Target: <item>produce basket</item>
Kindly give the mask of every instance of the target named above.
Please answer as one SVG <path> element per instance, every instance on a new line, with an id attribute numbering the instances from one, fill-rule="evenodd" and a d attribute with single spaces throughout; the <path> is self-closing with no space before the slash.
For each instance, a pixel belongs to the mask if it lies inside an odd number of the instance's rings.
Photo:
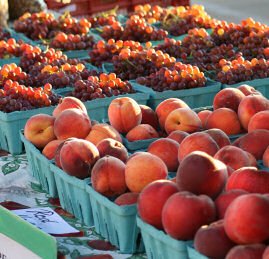
<path id="1" fill-rule="evenodd" d="M 84 180 L 69 175 L 62 170 L 53 163 L 50 164 L 50 169 L 54 174 L 59 197 L 60 203 L 63 209 L 64 209 L 89 226 L 93 226 L 93 221 L 91 205 L 89 194 L 86 192 L 85 185 L 90 182 L 90 179 L 88 178 Z"/>
<path id="2" fill-rule="evenodd" d="M 155 110 L 160 103 L 166 99 L 171 98 L 179 98 L 187 103 L 191 108 L 195 108 L 212 105 L 215 95 L 219 92 L 221 88 L 221 84 L 210 79 L 207 79 L 206 87 L 201 87 L 189 89 L 177 90 L 176 91 L 170 90 L 165 91 L 161 92 L 157 92 L 150 88 L 142 85 L 138 84 L 133 80 L 130 81 L 136 89 L 141 89 L 141 92 L 147 88 L 147 92 L 150 93 L 150 99 L 148 104 L 151 108 Z"/>
<path id="3" fill-rule="evenodd" d="M 142 236 L 147 256 L 150 259 L 173 259 L 177 258 L 184 259 L 188 259 L 187 246 L 188 242 L 182 241 L 177 240 L 164 233 L 162 230 L 159 230 L 152 226 L 144 222 L 137 216 L 136 221 L 137 219 L 137 224 L 141 231 Z"/>
<path id="4" fill-rule="evenodd" d="M 31 110 L 23 111 L 17 111 L 10 113 L 5 113 L 0 111 L 0 149 L 6 150 L 12 154 L 19 154 L 23 152 L 23 145 L 20 138 L 19 130 L 23 129 L 28 119 L 34 115 L 41 113 L 47 114 L 51 115 L 55 107 L 51 105 L 51 107 L 40 108 Z"/>
<path id="5" fill-rule="evenodd" d="M 144 248 L 139 228 L 137 227 L 136 220 L 137 208 L 136 204 L 124 206 L 119 206 L 112 201 L 97 192 L 89 185 L 85 187 L 90 197 L 93 215 L 95 230 L 104 237 L 112 244 L 119 248 L 121 252 L 126 253 L 143 252 Z"/>
<path id="6" fill-rule="evenodd" d="M 54 173 L 50 168 L 51 161 L 46 158 L 35 146 L 24 137 L 23 130 L 21 130 L 20 133 L 20 137 L 22 141 L 24 144 L 27 156 L 29 163 L 30 172 L 32 175 L 41 185 L 51 197 L 58 197 L 58 195 L 55 180 Z"/>
<path id="7" fill-rule="evenodd" d="M 128 140 L 126 137 L 122 136 L 123 143 L 126 148 L 127 148 L 129 152 L 139 151 L 143 151 L 148 149 L 149 145 L 158 139 L 158 138 L 147 139 L 143 140 L 139 140 L 131 142 L 129 141 Z"/>

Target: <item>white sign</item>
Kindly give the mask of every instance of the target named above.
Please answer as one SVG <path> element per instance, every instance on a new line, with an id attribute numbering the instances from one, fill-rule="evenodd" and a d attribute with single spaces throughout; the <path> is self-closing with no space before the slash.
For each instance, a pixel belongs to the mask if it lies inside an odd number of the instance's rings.
<path id="1" fill-rule="evenodd" d="M 40 257 L 20 244 L 6 236 L 0 233 L 0 258 L 3 259 L 41 259 L 41 257 Z"/>
<path id="2" fill-rule="evenodd" d="M 74 228 L 67 223 L 62 217 L 49 207 L 43 207 L 41 208 L 32 208 L 26 209 L 12 210 L 13 214 L 14 213 L 35 226 L 45 232 L 49 234 L 59 234 L 74 233 L 78 233 L 79 231 Z"/>

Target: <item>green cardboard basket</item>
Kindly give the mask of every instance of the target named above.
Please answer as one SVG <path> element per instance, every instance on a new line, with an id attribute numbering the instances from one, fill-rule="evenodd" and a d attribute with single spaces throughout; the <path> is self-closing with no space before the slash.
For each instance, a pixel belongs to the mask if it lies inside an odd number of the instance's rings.
<path id="1" fill-rule="evenodd" d="M 0 112 L 0 149 L 6 150 L 12 154 L 19 154 L 23 152 L 23 145 L 20 138 L 19 131 L 24 128 L 25 125 L 28 119 L 34 115 L 41 113 L 47 114 L 51 115 L 55 107 L 51 106 L 52 107 L 47 107 L 30 110 L 24 111 L 17 111 L 10 113 L 5 113 L 1 111 Z"/>
<path id="2" fill-rule="evenodd" d="M 146 252 L 148 259 L 173 259 L 177 258 L 184 259 L 188 259 L 187 244 L 189 242 L 177 240 L 171 237 L 165 233 L 161 230 L 159 230 L 152 226 L 144 222 L 137 216 L 136 221 L 137 219 L 137 224 L 141 231 Z"/>
<path id="3" fill-rule="evenodd" d="M 121 252 L 126 253 L 142 252 L 144 249 L 143 242 L 141 237 L 140 230 L 137 226 L 136 222 L 137 206 L 136 204 L 129 205 L 125 206 L 119 206 L 110 200 L 106 197 L 97 192 L 89 185 L 87 185 L 86 190 L 90 196 L 93 215 L 95 229 L 97 233 L 101 234 L 105 238 L 112 244 L 119 248 Z"/>
<path id="4" fill-rule="evenodd" d="M 89 226 L 93 226 L 93 219 L 91 206 L 90 197 L 85 188 L 86 185 L 85 182 L 90 181 L 90 178 L 82 180 L 76 177 L 68 175 L 68 174 L 54 164 L 52 162 L 50 165 L 50 169 L 54 174 L 59 197 L 60 203 L 63 209 L 64 209 L 73 215 L 78 219 L 84 223 Z"/>
<path id="5" fill-rule="evenodd" d="M 25 147 L 26 152 L 29 163 L 30 172 L 32 176 L 36 179 L 51 197 L 58 197 L 58 193 L 57 191 L 54 173 L 50 168 L 51 161 L 46 158 L 33 144 L 24 137 L 23 130 L 21 130 L 20 133 L 20 137 Z"/>

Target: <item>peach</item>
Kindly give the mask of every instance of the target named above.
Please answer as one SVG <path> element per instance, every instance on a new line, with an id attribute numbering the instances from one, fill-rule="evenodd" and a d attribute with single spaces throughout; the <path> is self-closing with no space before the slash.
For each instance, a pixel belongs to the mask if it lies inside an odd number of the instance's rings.
<path id="1" fill-rule="evenodd" d="M 78 109 L 72 108 L 74 109 L 68 109 L 61 112 L 55 120 L 54 127 L 54 132 L 57 138 L 61 140 L 64 140 L 68 138 L 74 137 L 78 138 L 83 139 L 88 135 L 91 129 L 91 123 L 90 119 L 85 113 Z"/>
<path id="2" fill-rule="evenodd" d="M 257 167 L 257 161 L 255 157 L 253 157 L 255 156 L 250 153 L 246 151 L 244 152 L 246 153 L 248 157 L 250 162 L 250 166 L 253 167 L 251 166 L 256 167 Z"/>
<path id="3" fill-rule="evenodd" d="M 54 133 L 54 123 L 55 119 L 51 116 L 46 114 L 37 114 L 28 119 L 25 125 L 24 130 L 24 135 L 27 140 L 28 140 L 37 147 L 41 148 L 45 147 L 48 143 L 55 139 L 56 139 L 56 137 Z"/>
<path id="4" fill-rule="evenodd" d="M 141 109 L 142 115 L 142 119 L 141 124 L 148 124 L 152 126 L 155 130 L 158 130 L 158 126 L 159 127 L 157 114 L 148 106 L 144 105 L 139 105 Z"/>
<path id="5" fill-rule="evenodd" d="M 248 132 L 250 132 L 257 129 L 264 129 L 269 130 L 269 110 L 264 110 L 266 111 L 261 111 L 253 115 L 250 119 L 248 126 Z"/>
<path id="6" fill-rule="evenodd" d="M 202 254 L 208 257 L 216 259 L 223 259 L 229 251 L 231 248 L 235 246 L 235 243 L 230 240 L 226 234 L 224 228 L 224 223 L 223 219 L 218 221 L 214 222 L 209 225 L 203 226 L 196 232 L 194 239 L 194 246 L 197 251 Z"/>
<path id="7" fill-rule="evenodd" d="M 169 134 L 174 131 L 177 130 L 181 130 L 189 133 L 201 130 L 202 129 L 202 125 L 201 121 L 196 113 L 192 110 L 188 108 L 180 108 L 173 110 L 167 117 L 165 123 L 165 131 Z"/>
<path id="8" fill-rule="evenodd" d="M 53 116 L 56 118 L 58 117 L 61 112 L 67 109 L 76 108 L 74 109 L 79 109 L 87 115 L 87 110 L 84 104 L 78 99 L 74 97 L 68 96 L 69 97 L 65 97 L 59 101 L 59 103 L 56 107 L 53 112 Z"/>
<path id="9" fill-rule="evenodd" d="M 226 259 L 262 259 L 263 254 L 266 248 L 267 247 L 263 244 L 249 244 L 247 245 L 238 245 L 232 248 L 229 252 L 225 258 Z"/>
<path id="10" fill-rule="evenodd" d="M 269 247 L 268 245 L 263 254 L 263 255 L 262 259 L 269 259 Z"/>
<path id="11" fill-rule="evenodd" d="M 209 110 L 204 110 L 199 112 L 197 113 L 199 114 L 197 114 L 200 119 L 202 123 L 202 127 L 205 128 L 206 123 L 208 116 L 213 112 Z"/>
<path id="12" fill-rule="evenodd" d="M 91 180 L 93 189 L 105 196 L 109 197 L 122 194 L 126 191 L 127 188 L 125 180 L 125 164 L 119 159 L 115 157 L 110 156 L 106 156 L 99 159 L 95 164 L 92 169 L 91 176 Z"/>
<path id="13" fill-rule="evenodd" d="M 163 160 L 163 161 L 166 165 L 169 172 L 172 172 L 177 170 L 179 164 L 177 154 L 178 154 L 178 150 L 180 145 L 174 140 L 166 138 L 161 138 L 151 143 L 148 149 L 148 152 L 157 156 Z"/>
<path id="14" fill-rule="evenodd" d="M 172 194 L 179 192 L 178 186 L 175 183 L 168 180 L 159 180 L 151 183 L 146 186 L 140 194 L 137 205 L 138 213 L 141 219 L 145 222 L 159 229 L 163 229 L 162 222 L 162 210 L 165 203 Z"/>
<path id="15" fill-rule="evenodd" d="M 184 191 L 188 191 L 198 195 L 201 194 L 205 194 L 212 198 L 216 197 L 223 189 L 225 186 L 228 175 L 226 166 L 220 161 L 215 159 L 209 155 L 204 152 L 198 151 L 194 151 L 185 157 L 181 162 L 178 169 L 177 174 L 177 179 L 176 181 L 180 189 Z"/>
<path id="16" fill-rule="evenodd" d="M 176 130 L 172 132 L 167 136 L 167 138 L 177 141 L 180 145 L 181 143 L 185 137 L 189 136 L 189 133 L 182 131 L 178 130 Z"/>
<path id="17" fill-rule="evenodd" d="M 263 165 L 268 168 L 269 168 L 269 146 L 268 146 L 263 155 L 262 161 L 263 159 Z"/>
<path id="18" fill-rule="evenodd" d="M 81 139 L 73 139 L 69 141 L 65 141 L 61 149 L 60 154 L 60 163 L 64 171 L 68 174 L 83 179 L 90 176 L 92 167 L 99 158 L 99 154 L 98 150 L 95 145 L 88 141 Z"/>
<path id="19" fill-rule="evenodd" d="M 226 191 L 219 195 L 215 201 L 215 204 L 217 212 L 218 218 L 223 219 L 226 211 L 229 206 L 232 202 L 234 200 L 238 197 L 245 194 L 248 194 L 248 192 L 244 190 L 236 189 L 228 191 Z"/>
<path id="20" fill-rule="evenodd" d="M 246 96 L 254 94 L 255 95 L 263 95 L 253 87 L 245 84 L 242 85 L 238 86 L 237 89 L 238 89 Z"/>
<path id="21" fill-rule="evenodd" d="M 151 125 L 147 124 L 141 124 L 136 126 L 128 132 L 126 136 L 127 140 L 131 142 L 141 140 L 157 138 L 159 137 L 158 133 Z"/>
<path id="22" fill-rule="evenodd" d="M 96 145 L 101 141 L 104 139 L 109 138 L 113 139 L 122 143 L 122 139 L 119 133 L 115 128 L 108 124 L 104 123 L 100 123 L 95 125 L 94 125 L 91 130 L 87 137 L 85 139 L 91 142 Z"/>
<path id="23" fill-rule="evenodd" d="M 113 100 L 110 104 L 108 110 L 108 116 L 110 124 L 119 132 L 123 134 L 125 134 L 133 128 L 141 123 L 142 119 L 142 114 L 141 109 L 137 102 L 133 99 L 128 97 L 121 97 Z"/>
<path id="24" fill-rule="evenodd" d="M 181 162 L 185 156 L 189 154 L 194 151 L 203 151 L 212 156 L 214 156 L 216 152 L 220 149 L 214 139 L 209 136 L 210 135 L 202 132 L 198 132 L 192 134 L 188 136 L 181 142 L 180 147 L 178 153 L 178 158 L 179 162 Z"/>
<path id="25" fill-rule="evenodd" d="M 128 157 L 128 152 L 124 145 L 120 142 L 110 138 L 106 138 L 108 139 L 104 139 L 98 143 L 96 147 L 98 148 L 100 158 L 101 158 L 107 155 L 115 157 L 119 159 L 125 163 L 127 161 Z"/>
<path id="26" fill-rule="evenodd" d="M 239 104 L 241 101 L 245 96 L 243 92 L 236 88 L 225 88 L 218 92 L 215 97 L 213 103 L 213 109 L 215 110 L 221 108 L 227 108 L 231 109 L 236 112 L 237 112 Z"/>
<path id="27" fill-rule="evenodd" d="M 51 141 L 46 145 L 42 151 L 42 153 L 45 157 L 49 159 L 49 160 L 54 159 L 55 152 L 58 147 L 63 141 L 61 140 L 53 140 Z"/>
<path id="28" fill-rule="evenodd" d="M 204 132 L 210 135 L 216 142 L 218 144 L 219 148 L 223 148 L 222 147 L 232 144 L 230 142 L 230 140 L 226 133 L 219 129 L 213 128 L 211 129 L 205 130 Z"/>
<path id="29" fill-rule="evenodd" d="M 62 169 L 62 167 L 60 161 L 60 153 L 61 149 L 65 142 L 72 140 L 76 140 L 78 138 L 69 138 L 61 142 L 57 148 L 56 148 L 54 156 L 55 165 Z"/>
<path id="30" fill-rule="evenodd" d="M 245 97 L 244 97 L 242 101 L 240 103 L 238 109 L 238 116 L 241 123 L 245 130 L 246 129 L 247 130 L 248 129 L 248 125 L 250 120 L 253 115 L 261 111 L 268 110 L 269 108 L 269 103 L 268 99 L 267 99 L 261 95 L 250 95 Z"/>
<path id="31" fill-rule="evenodd" d="M 120 206 L 124 206 L 133 204 L 137 203 L 139 195 L 139 193 L 137 192 L 129 192 L 122 194 L 118 197 L 115 199 L 114 203 Z"/>
<path id="32" fill-rule="evenodd" d="M 259 194 L 247 194 L 238 197 L 231 203 L 226 212 L 224 218 L 224 225 L 226 233 L 231 240 L 238 244 L 249 244 L 260 243 L 264 241 L 269 238 L 269 198 Z"/>
<path id="33" fill-rule="evenodd" d="M 159 126 L 160 124 L 161 129 L 164 129 L 167 116 L 174 110 L 180 108 L 189 108 L 189 107 L 183 100 L 176 98 L 169 98 L 160 103 L 156 108 L 156 113 L 158 117 L 159 121 Z"/>
<path id="34" fill-rule="evenodd" d="M 231 109 L 227 108 L 220 108 L 216 110 L 215 110 L 209 115 L 207 120 L 206 123 L 206 128 L 209 129 L 216 128 L 220 129 L 225 132 L 228 136 L 231 135 L 239 134 L 241 131 L 241 126 L 237 115 L 236 112 Z"/>
<path id="35" fill-rule="evenodd" d="M 195 194 L 188 192 L 178 192 L 169 197 L 164 206 L 162 212 L 162 221 L 163 227 L 166 233 L 172 237 L 176 239 L 183 240 L 189 240 L 193 238 L 197 230 L 203 225 L 211 223 L 216 218 L 216 213 L 214 203 L 209 197 L 205 195 L 201 195 L 197 196 Z"/>
<path id="36" fill-rule="evenodd" d="M 239 147 L 248 152 L 252 154 L 257 160 L 261 160 L 265 151 L 269 144 L 269 130 L 259 129 L 252 131 L 241 138 L 239 143 Z"/>
<path id="37" fill-rule="evenodd" d="M 242 167 L 250 166 L 250 161 L 248 156 L 245 151 L 237 147 L 229 145 L 222 148 L 214 155 L 214 158 L 219 160 L 223 162 L 225 164 L 229 166 L 233 169 L 236 170 Z"/>
<path id="38" fill-rule="evenodd" d="M 158 157 L 149 153 L 141 153 L 136 155 L 131 158 L 129 158 L 126 164 L 125 174 L 127 186 L 131 192 L 141 192 L 145 186 L 154 181 L 159 180 L 166 179 L 168 173 L 167 168 L 164 162 Z"/>
<path id="39" fill-rule="evenodd" d="M 229 178 L 227 183 L 226 190 L 238 189 L 242 189 L 251 193 L 260 193 L 262 194 L 269 193 L 269 171 L 261 170 L 256 169 L 258 168 L 252 167 L 243 167 L 243 168 L 236 170 Z"/>

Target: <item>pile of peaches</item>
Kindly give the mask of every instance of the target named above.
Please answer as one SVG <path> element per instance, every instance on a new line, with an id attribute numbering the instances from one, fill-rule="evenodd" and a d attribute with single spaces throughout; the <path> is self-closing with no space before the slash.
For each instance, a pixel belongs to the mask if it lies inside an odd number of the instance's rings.
<path id="1" fill-rule="evenodd" d="M 83 179 L 91 176 L 92 187 L 98 192 L 114 201 L 119 206 L 137 203 L 138 214 L 143 221 L 165 231 L 170 236 L 179 240 L 194 240 L 194 246 L 196 250 L 208 257 L 233 259 L 248 258 L 269 258 L 269 171 L 257 168 L 262 159 L 264 167 L 269 167 L 269 100 L 249 85 L 243 85 L 237 88 L 227 88 L 220 91 L 215 97 L 212 108 L 195 113 L 183 100 L 175 98 L 168 99 L 159 104 L 155 111 L 145 105 L 140 105 L 134 100 L 128 97 L 120 97 L 113 100 L 108 107 L 108 123 L 91 120 L 83 103 L 74 97 L 64 97 L 55 109 L 52 115 L 38 114 L 28 120 L 24 129 L 25 138 L 34 144 L 49 159 L 54 159 L 56 164 L 68 174 Z M 131 142 L 148 139 L 153 139 L 146 151 L 139 151 L 130 155 L 122 143 L 124 138 Z M 229 137 L 235 134 L 242 134 L 232 144 Z"/>

